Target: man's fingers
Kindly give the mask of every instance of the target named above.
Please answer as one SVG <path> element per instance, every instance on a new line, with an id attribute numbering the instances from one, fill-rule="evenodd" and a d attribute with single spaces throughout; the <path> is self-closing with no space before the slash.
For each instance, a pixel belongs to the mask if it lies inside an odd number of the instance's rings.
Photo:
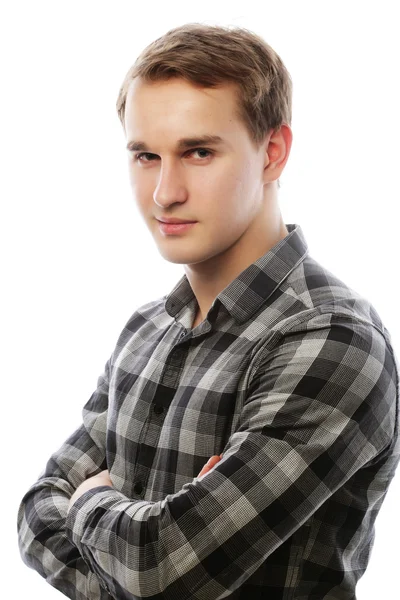
<path id="1" fill-rule="evenodd" d="M 202 469 L 198 476 L 200 476 L 208 472 L 221 460 L 222 456 L 222 455 L 219 456 L 215 455 L 210 458 L 206 464 Z"/>

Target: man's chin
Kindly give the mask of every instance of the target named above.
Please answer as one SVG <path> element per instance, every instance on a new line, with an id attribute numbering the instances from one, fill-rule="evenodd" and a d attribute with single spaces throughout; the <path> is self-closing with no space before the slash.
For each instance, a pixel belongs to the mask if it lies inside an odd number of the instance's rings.
<path id="1" fill-rule="evenodd" d="M 162 245 L 158 244 L 158 248 L 159 252 L 163 259 L 171 263 L 176 264 L 189 265 L 187 266 L 198 264 L 207 261 L 208 257 L 205 255 L 195 251 L 190 251 L 189 249 L 179 248 L 172 249 L 170 248 L 161 247 Z"/>

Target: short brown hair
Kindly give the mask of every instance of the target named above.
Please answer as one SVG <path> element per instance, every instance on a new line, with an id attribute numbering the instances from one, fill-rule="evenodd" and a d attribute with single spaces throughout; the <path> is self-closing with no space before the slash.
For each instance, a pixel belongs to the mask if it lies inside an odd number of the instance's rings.
<path id="1" fill-rule="evenodd" d="M 118 115 L 124 128 L 126 98 L 131 82 L 138 77 L 147 82 L 167 80 L 171 78 L 181 78 L 199 86 L 212 88 L 227 82 L 237 83 L 238 97 L 238 115 L 245 125 L 253 142 L 257 146 L 261 143 L 270 129 L 277 130 L 284 123 L 291 125 L 292 111 L 292 81 L 290 75 L 278 54 L 258 35 L 244 28 L 205 25 L 200 23 L 188 23 L 170 30 L 165 34 L 151 43 L 143 50 L 127 73 L 120 90 L 116 104 Z"/>

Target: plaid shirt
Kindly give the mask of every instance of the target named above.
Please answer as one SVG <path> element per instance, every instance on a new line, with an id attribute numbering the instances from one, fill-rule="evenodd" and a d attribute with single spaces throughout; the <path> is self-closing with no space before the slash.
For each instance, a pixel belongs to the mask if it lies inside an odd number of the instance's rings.
<path id="1" fill-rule="evenodd" d="M 83 423 L 51 457 L 42 475 L 23 497 L 18 514 L 19 545 L 24 561 L 70 598 L 96 600 L 149 598 L 154 600 L 279 599 L 355 600 L 355 585 L 367 567 L 375 536 L 374 523 L 400 459 L 398 366 L 388 332 L 373 306 L 311 257 L 300 225 L 286 224 L 289 234 L 239 275 L 215 299 L 204 322 L 191 329 L 198 304 L 185 274 L 169 294 L 140 307 L 128 320 L 98 382 L 97 388 L 83 408 Z M 108 467 L 114 488 L 101 486 L 85 492 L 67 512 L 69 498 L 82 481 Z M 222 454 L 223 458 L 208 474 L 197 476 L 210 456 Z"/>

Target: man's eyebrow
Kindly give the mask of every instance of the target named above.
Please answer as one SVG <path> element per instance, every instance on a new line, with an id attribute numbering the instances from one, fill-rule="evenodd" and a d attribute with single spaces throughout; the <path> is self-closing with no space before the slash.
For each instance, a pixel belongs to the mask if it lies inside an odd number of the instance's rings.
<path id="1" fill-rule="evenodd" d="M 225 140 L 217 135 L 205 135 L 196 137 L 188 138 L 182 138 L 178 140 L 177 145 L 177 150 L 183 150 L 197 146 L 208 145 L 216 145 L 225 144 Z M 126 148 L 130 151 L 148 151 L 148 146 L 144 142 L 131 140 L 127 144 Z"/>

